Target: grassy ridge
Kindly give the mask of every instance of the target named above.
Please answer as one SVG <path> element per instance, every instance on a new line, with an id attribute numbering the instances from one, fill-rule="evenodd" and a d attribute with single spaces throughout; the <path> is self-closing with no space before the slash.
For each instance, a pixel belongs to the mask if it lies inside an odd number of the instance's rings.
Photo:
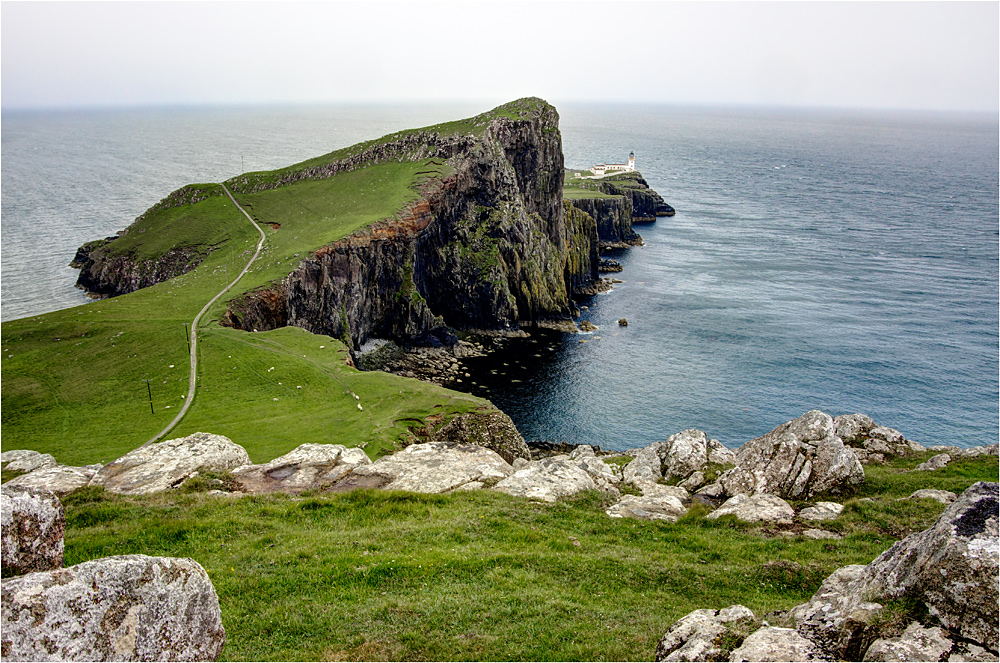
<path id="1" fill-rule="evenodd" d="M 144 498 L 119 498 L 87 488 L 67 497 L 66 565 L 112 554 L 137 553 L 192 557 L 207 569 L 220 598 L 228 640 L 222 657 L 232 660 L 649 660 L 668 625 L 691 610 L 741 603 L 759 614 L 789 608 L 809 598 L 828 574 L 846 564 L 867 564 L 899 538 L 928 527 L 945 507 L 931 500 L 896 500 L 916 487 L 938 487 L 960 492 L 976 480 L 997 480 L 996 457 L 958 461 L 937 472 L 904 474 L 924 457 L 867 469 L 868 483 L 845 506 L 844 514 L 823 526 L 846 535 L 842 540 L 817 541 L 779 536 L 767 526 L 704 519 L 702 506 L 675 524 L 607 518 L 602 495 L 594 493 L 550 506 L 487 491 L 432 496 L 370 490 L 332 496 L 219 498 L 192 492 Z"/>
<path id="2" fill-rule="evenodd" d="M 258 234 L 226 198 L 214 196 L 194 204 L 152 210 L 136 223 L 116 250 L 145 256 L 169 249 L 172 244 L 201 247 L 208 255 L 195 270 L 175 279 L 126 295 L 40 316 L 2 324 L 4 449 L 27 448 L 53 454 L 59 462 L 69 464 L 108 462 L 141 444 L 164 427 L 182 406 L 189 375 L 185 327 L 205 303 L 239 273 L 252 254 Z M 429 177 L 440 176 L 446 168 L 409 162 L 381 164 L 320 181 L 307 181 L 241 198 L 263 225 L 268 236 L 261 257 L 235 289 L 219 301 L 204 319 L 198 390 L 190 412 L 172 435 L 204 430 L 228 435 L 247 448 L 254 460 L 269 460 L 305 442 L 368 444 L 373 455 L 387 451 L 405 432 L 405 425 L 395 423 L 396 417 L 420 419 L 431 413 L 453 413 L 487 405 L 486 401 L 391 376 L 360 377 L 341 360 L 331 369 L 330 356 L 341 344 L 328 338 L 280 330 L 259 341 L 240 341 L 240 334 L 217 327 L 227 300 L 285 277 L 310 252 L 381 219 L 390 218 L 418 195 L 416 188 Z M 244 388 L 254 380 L 259 366 L 281 366 L 286 382 L 311 386 L 310 397 L 275 398 L 268 390 Z M 358 390 L 371 406 L 358 421 L 356 403 L 338 397 L 347 378 L 365 386 Z M 387 393 L 412 395 L 412 406 L 391 403 Z M 153 396 L 152 414 L 144 380 L 150 380 Z M 241 362 L 235 372 L 228 358 L 235 352 Z"/>

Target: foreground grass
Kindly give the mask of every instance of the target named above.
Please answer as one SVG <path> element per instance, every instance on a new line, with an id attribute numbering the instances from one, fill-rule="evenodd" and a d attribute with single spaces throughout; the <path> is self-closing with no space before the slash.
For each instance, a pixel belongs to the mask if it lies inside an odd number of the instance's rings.
<path id="1" fill-rule="evenodd" d="M 958 493 L 976 480 L 997 480 L 996 457 L 956 462 L 936 473 L 904 474 L 899 470 L 916 465 L 917 458 L 869 470 L 869 486 L 846 502 L 845 514 L 825 527 L 846 533 L 841 541 L 810 541 L 727 519 L 709 521 L 698 507 L 676 524 L 610 519 L 603 512 L 603 496 L 595 493 L 549 506 L 485 491 L 432 496 L 393 492 L 358 491 L 344 495 L 217 497 L 195 492 L 126 499 L 85 488 L 67 497 L 66 565 L 109 555 L 134 553 L 192 557 L 208 570 L 220 599 L 228 640 L 222 657 L 234 660 L 651 660 L 657 641 L 671 623 L 691 610 L 742 604 L 761 614 L 794 606 L 810 597 L 829 573 L 845 564 L 866 564 L 904 535 L 927 527 L 945 507 L 931 500 L 895 501 L 911 487 L 945 487 Z"/>

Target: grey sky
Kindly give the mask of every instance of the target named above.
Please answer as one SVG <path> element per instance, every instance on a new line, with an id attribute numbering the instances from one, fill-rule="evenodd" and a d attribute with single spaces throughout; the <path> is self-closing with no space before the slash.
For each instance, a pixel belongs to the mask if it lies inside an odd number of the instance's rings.
<path id="1" fill-rule="evenodd" d="M 330 2 L 280 3 L 118 2 L 110 3 L 5 1 L 0 8 L 2 108 L 128 105 L 399 101 L 466 101 L 499 102 L 533 94 L 553 102 L 602 101 L 898 108 L 997 111 L 1000 94 L 1000 6 L 997 2 L 837 3 L 797 2 L 468 2 L 458 3 Z"/>

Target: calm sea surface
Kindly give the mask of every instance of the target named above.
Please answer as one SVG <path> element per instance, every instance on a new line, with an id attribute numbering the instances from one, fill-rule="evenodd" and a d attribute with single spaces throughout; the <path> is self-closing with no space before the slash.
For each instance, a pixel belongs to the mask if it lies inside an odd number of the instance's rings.
<path id="1" fill-rule="evenodd" d="M 600 327 L 591 335 L 536 334 L 528 341 L 508 341 L 505 352 L 467 362 L 472 388 L 508 412 L 527 439 L 584 442 L 614 448 L 641 446 L 686 428 L 698 428 L 734 447 L 812 408 L 835 414 L 861 411 L 925 444 L 991 444 L 998 440 L 998 226 L 998 128 L 997 117 L 803 111 L 563 106 L 561 124 L 567 166 L 622 160 L 631 149 L 646 180 L 678 210 L 677 216 L 636 228 L 647 244 L 615 256 L 625 267 L 613 292 L 584 300 L 584 316 Z M 164 195 L 186 183 L 223 180 L 242 171 L 279 167 L 392 131 L 473 115 L 485 109 L 476 106 L 358 107 L 94 111 L 69 113 L 2 113 L 2 270 L 0 316 L 8 320 L 85 303 L 73 285 L 77 272 L 66 266 L 81 242 L 117 232 Z"/>

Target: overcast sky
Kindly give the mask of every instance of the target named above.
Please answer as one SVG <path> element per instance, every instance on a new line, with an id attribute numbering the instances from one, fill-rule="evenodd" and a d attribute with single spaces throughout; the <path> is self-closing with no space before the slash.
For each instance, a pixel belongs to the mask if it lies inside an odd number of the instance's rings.
<path id="1" fill-rule="evenodd" d="M 999 3 L 995 2 L 840 2 L 493 2 L 281 2 L 155 2 L 71 3 L 6 1 L 0 6 L 2 108 L 142 105 L 418 101 L 471 101 L 497 103 L 524 96 L 540 96 L 552 102 L 593 101 L 933 109 L 997 112 L 1000 93 Z"/>

